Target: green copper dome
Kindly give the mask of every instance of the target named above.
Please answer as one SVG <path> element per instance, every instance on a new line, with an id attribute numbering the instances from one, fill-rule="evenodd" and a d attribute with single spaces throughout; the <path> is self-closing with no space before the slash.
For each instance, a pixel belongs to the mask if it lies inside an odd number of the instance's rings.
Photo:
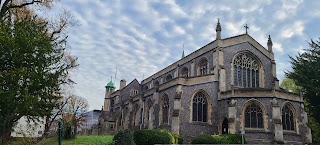
<path id="1" fill-rule="evenodd" d="M 111 80 L 106 86 L 107 87 L 109 87 L 114 88 L 114 84 Z"/>

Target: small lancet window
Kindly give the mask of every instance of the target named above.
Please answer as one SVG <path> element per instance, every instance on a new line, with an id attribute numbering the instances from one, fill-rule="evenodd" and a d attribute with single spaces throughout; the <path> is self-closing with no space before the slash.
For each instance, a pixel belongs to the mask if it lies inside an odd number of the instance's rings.
<path id="1" fill-rule="evenodd" d="M 259 65 L 256 59 L 255 59 L 251 56 L 248 54 L 241 54 L 237 56 L 233 62 L 233 73 L 234 79 L 233 77 L 234 82 L 234 86 L 238 87 L 247 88 L 252 88 L 259 87 Z"/>
<path id="2" fill-rule="evenodd" d="M 113 112 L 114 110 L 114 103 L 115 105 L 114 100 L 112 97 L 110 100 L 110 111 Z"/>

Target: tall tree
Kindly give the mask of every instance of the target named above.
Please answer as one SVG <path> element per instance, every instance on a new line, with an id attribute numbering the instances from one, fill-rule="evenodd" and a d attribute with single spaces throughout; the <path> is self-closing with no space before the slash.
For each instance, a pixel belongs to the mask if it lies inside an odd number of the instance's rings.
<path id="1" fill-rule="evenodd" d="M 4 123 L 3 133 L 1 134 L 1 138 L 10 136 L 12 128 L 17 121 L 23 116 L 25 116 L 29 119 L 36 120 L 41 117 L 51 114 L 52 108 L 56 107 L 55 100 L 61 98 L 60 92 L 61 88 L 61 85 L 73 82 L 67 78 L 69 78 L 69 71 L 76 67 L 76 58 L 73 57 L 66 52 L 66 39 L 60 39 L 57 35 L 54 40 L 53 33 L 49 33 L 49 27 L 47 22 L 41 20 L 34 16 L 25 16 L 24 18 L 14 19 L 12 23 L 7 23 L 7 21 L 0 21 L 0 64 L 1 68 L 0 73 L 0 93 L 1 97 L 0 102 L 0 118 L 2 118 Z"/>
<path id="2" fill-rule="evenodd" d="M 84 121 L 85 117 L 85 113 L 86 113 L 89 107 L 88 103 L 86 99 L 79 96 L 73 95 L 68 99 L 67 103 L 64 108 L 62 114 L 62 118 L 64 123 L 70 123 L 73 125 L 74 129 L 74 133 L 77 133 L 77 129 L 79 125 L 80 126 L 82 121 Z"/>
<path id="3" fill-rule="evenodd" d="M 294 83 L 298 86 L 300 86 L 304 96 L 306 107 L 308 113 L 318 125 L 318 129 L 319 128 L 320 118 L 320 103 L 319 105 L 320 99 L 320 42 L 319 40 L 312 40 L 309 43 L 310 48 L 304 50 L 306 51 L 301 54 L 299 52 L 298 56 L 294 57 L 290 57 L 293 71 L 289 72 L 285 72 L 287 77 L 290 79 L 294 80 Z"/>

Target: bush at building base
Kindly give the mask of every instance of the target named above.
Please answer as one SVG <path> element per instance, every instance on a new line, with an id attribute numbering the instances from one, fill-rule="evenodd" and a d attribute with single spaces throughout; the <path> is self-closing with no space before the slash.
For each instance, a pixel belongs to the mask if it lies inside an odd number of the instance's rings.
<path id="1" fill-rule="evenodd" d="M 201 134 L 203 135 L 199 135 L 192 139 L 191 145 L 192 144 L 241 144 L 242 142 L 242 138 L 240 134 L 229 134 L 217 135 L 213 135 Z"/>
<path id="2" fill-rule="evenodd" d="M 136 145 L 133 139 L 133 133 L 128 129 L 124 129 L 126 130 L 121 130 L 114 136 L 113 141 L 113 145 Z"/>
<path id="3" fill-rule="evenodd" d="M 162 130 L 139 130 L 134 132 L 134 140 L 137 145 L 146 145 L 163 144 L 173 144 L 175 140 L 174 139 L 170 132 Z"/>

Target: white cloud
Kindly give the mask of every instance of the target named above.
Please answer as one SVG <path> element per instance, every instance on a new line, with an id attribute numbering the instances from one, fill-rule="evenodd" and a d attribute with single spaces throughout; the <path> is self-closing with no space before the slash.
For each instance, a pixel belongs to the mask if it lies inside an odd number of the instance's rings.
<path id="1" fill-rule="evenodd" d="M 281 43 L 273 42 L 273 50 L 279 52 L 283 52 L 282 44 Z"/>
<path id="2" fill-rule="evenodd" d="M 294 25 L 290 24 L 286 26 L 285 27 L 285 28 L 281 30 L 280 35 L 283 38 L 291 38 L 291 37 L 296 35 L 299 36 L 303 35 L 304 27 L 304 25 L 302 21 L 297 21 L 292 24 Z"/>
<path id="3" fill-rule="evenodd" d="M 283 0 L 282 3 L 282 4 L 281 8 L 278 9 L 275 14 L 277 20 L 283 20 L 287 18 L 291 15 L 297 14 L 296 13 L 296 12 L 298 8 L 301 4 L 304 1 L 302 0 Z"/>
<path id="4" fill-rule="evenodd" d="M 313 26 L 317 26 L 315 15 L 319 15 L 318 9 L 311 9 L 304 4 L 315 5 L 312 1 L 275 1 L 224 1 L 212 2 L 208 0 L 202 1 L 148 1 L 144 0 L 130 1 L 117 1 L 113 2 L 99 1 L 78 1 L 66 0 L 61 2 L 60 6 L 66 6 L 82 25 L 70 31 L 68 42 L 71 47 L 71 53 L 79 58 L 80 67 L 73 77 L 77 83 L 74 88 L 77 94 L 88 99 L 91 109 L 101 109 L 105 90 L 104 85 L 110 81 L 110 76 L 114 75 L 116 66 L 118 67 L 118 73 L 116 83 L 117 88 L 119 78 L 125 78 L 129 84 L 135 78 L 141 81 L 143 73 L 145 78 L 160 70 L 174 62 L 181 56 L 183 41 L 185 45 L 185 55 L 189 54 L 215 39 L 215 29 L 217 18 L 220 18 L 222 29 L 222 37 L 224 38 L 246 33 L 243 25 L 248 24 L 249 28 L 248 33 L 263 46 L 266 46 L 268 34 L 271 34 L 272 38 L 275 55 L 282 55 L 276 57 L 277 65 L 277 75 L 283 75 L 284 68 L 281 63 L 288 64 L 285 60 L 288 56 L 288 52 L 301 52 L 303 45 L 308 38 L 296 40 L 294 36 L 313 36 L 315 32 L 319 32 L 320 28 Z M 303 20 L 294 20 L 298 17 L 302 18 L 303 15 Z M 291 44 L 299 47 L 291 47 L 286 45 Z M 302 13 L 301 12 L 311 11 L 315 13 Z"/>

